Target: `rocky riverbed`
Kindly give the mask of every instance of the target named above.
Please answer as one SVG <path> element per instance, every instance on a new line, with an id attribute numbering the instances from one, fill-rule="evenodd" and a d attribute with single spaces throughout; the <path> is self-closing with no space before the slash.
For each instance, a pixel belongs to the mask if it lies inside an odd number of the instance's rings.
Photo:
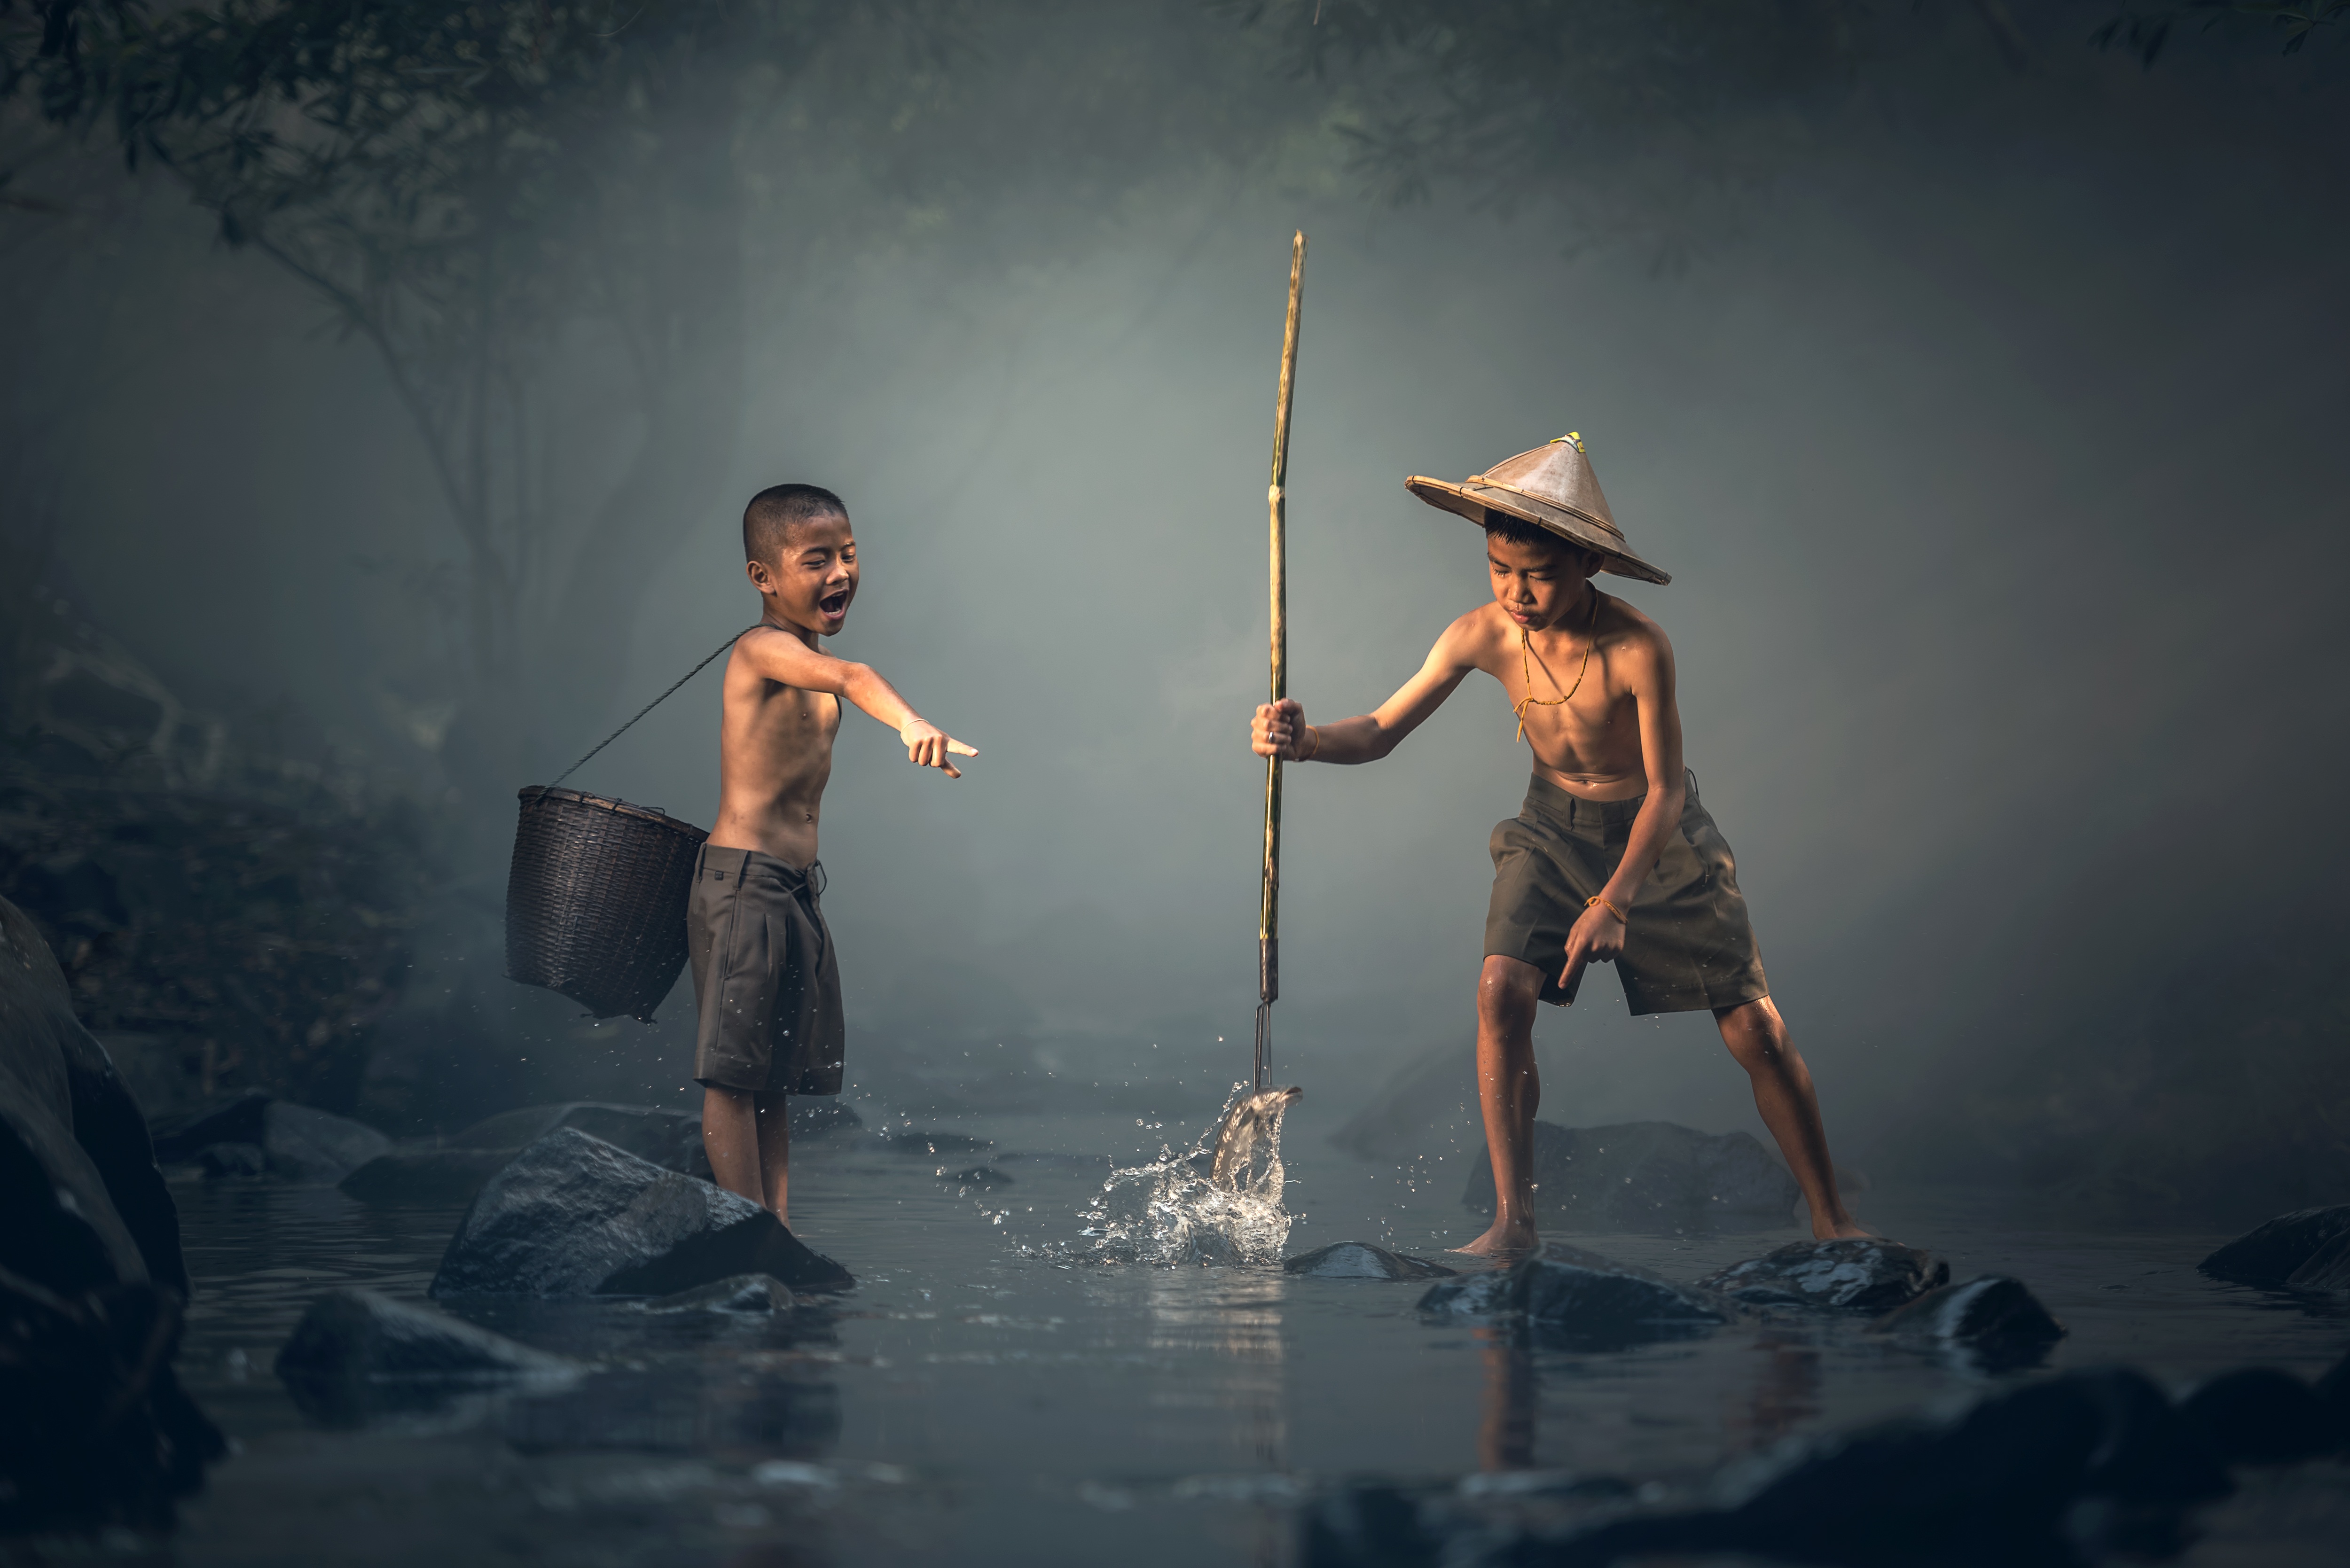
<path id="1" fill-rule="evenodd" d="M 1437 1280 L 1350 1259 L 1336 1276 L 1274 1268 L 1158 1268 L 1072 1262 L 1066 1246 L 1107 1161 L 1146 1154 L 1130 1117 L 980 1119 L 901 1127 L 871 1106 L 868 1131 L 809 1144 L 795 1173 L 795 1231 L 858 1276 L 846 1295 L 660 1313 L 629 1301 L 427 1298 L 463 1206 L 375 1205 L 268 1178 L 175 1180 L 197 1289 L 181 1366 L 185 1383 L 241 1447 L 185 1504 L 170 1551 L 181 1563 L 376 1563 L 670 1564 L 1352 1562 L 1333 1527 L 1399 1498 L 1445 1551 L 1612 1510 L 1657 1512 L 1703 1501 L 1729 1465 L 2121 1363 L 2177 1395 L 2251 1364 L 2315 1379 L 2350 1343 L 2335 1298 L 2221 1281 L 2197 1270 L 2226 1235 L 2039 1231 L 1950 1195 L 1873 1193 L 1865 1218 L 1925 1249 L 1961 1283 L 1990 1274 L 2021 1280 L 2067 1332 L 2022 1366 L 1992 1370 L 1930 1341 L 1890 1339 L 1870 1313 L 1736 1301 L 1699 1334 L 1604 1349 L 1421 1306 Z M 454 1316 L 555 1359 L 505 1386 L 456 1384 L 403 1400 L 300 1401 L 272 1365 L 314 1303 L 351 1286 Z M 1442 1250 L 1482 1228 L 1451 1192 L 1427 1194 L 1292 1131 L 1293 1256 L 1349 1240 L 1451 1266 Z M 2170 1552 L 2188 1563 L 2320 1562 L 2350 1521 L 2350 1469 L 2326 1461 L 2238 1469 L 2235 1493 L 2197 1505 Z M 1791 1229 L 1685 1237 L 1559 1232 L 1555 1239 L 1689 1289 L 1718 1292 L 1727 1268 L 1801 1239 Z M 981 1186 L 951 1179 L 983 1162 L 1005 1180 Z"/>

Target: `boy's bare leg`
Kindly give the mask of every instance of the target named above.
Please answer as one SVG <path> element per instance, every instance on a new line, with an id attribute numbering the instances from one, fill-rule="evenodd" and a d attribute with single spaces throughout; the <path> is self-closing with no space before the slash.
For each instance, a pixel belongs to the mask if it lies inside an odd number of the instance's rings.
<path id="1" fill-rule="evenodd" d="M 702 1117 L 704 1147 L 717 1186 L 759 1203 L 764 1203 L 762 1177 L 755 1096 L 754 1092 L 706 1085 Z"/>
<path id="2" fill-rule="evenodd" d="M 1497 1197 L 1495 1220 L 1484 1234 L 1456 1251 L 1491 1257 L 1528 1250 L 1537 1244 L 1532 1204 L 1532 1128 L 1539 1101 L 1539 1080 L 1533 1052 L 1532 1031 L 1543 975 L 1534 966 L 1502 955 L 1486 957 L 1479 988 L 1477 1059 L 1481 1106 Z"/>
<path id="3" fill-rule="evenodd" d="M 757 1149 L 764 1188 L 762 1202 L 787 1224 L 788 1170 L 790 1141 L 786 1095 L 779 1093 L 757 1095 Z"/>
<path id="4" fill-rule="evenodd" d="M 1846 1210 L 1837 1189 L 1817 1100 L 1809 1074 L 1772 1001 L 1767 996 L 1714 1012 L 1726 1047 L 1750 1075 L 1757 1107 L 1799 1184 L 1810 1210 L 1814 1239 L 1869 1236 Z"/>

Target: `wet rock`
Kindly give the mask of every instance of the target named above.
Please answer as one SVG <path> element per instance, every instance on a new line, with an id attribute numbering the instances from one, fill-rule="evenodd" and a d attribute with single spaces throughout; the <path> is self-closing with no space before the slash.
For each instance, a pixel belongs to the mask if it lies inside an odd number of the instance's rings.
<path id="1" fill-rule="evenodd" d="M 964 1187 L 993 1188 L 1012 1184 L 1014 1179 L 1006 1173 L 992 1167 L 980 1166 L 951 1173 L 941 1170 L 938 1173 L 941 1182 Z"/>
<path id="2" fill-rule="evenodd" d="M 225 1453 L 225 1440 L 179 1386 L 171 1366 L 182 1324 L 179 1296 L 149 1282 L 109 1282 L 69 1296 L 0 1268 L 0 1532 L 130 1524 L 152 1528 L 169 1523 L 171 1500 L 201 1485 L 203 1468 Z"/>
<path id="3" fill-rule="evenodd" d="M 2067 1332 L 2020 1282 L 2006 1276 L 1984 1275 L 1960 1284 L 1941 1286 L 1877 1319 L 1866 1332 L 1917 1348 L 1962 1351 L 1978 1363 L 1994 1368 L 2031 1365 Z"/>
<path id="4" fill-rule="evenodd" d="M 210 1145 L 200 1151 L 196 1162 L 208 1179 L 260 1178 L 268 1172 L 267 1152 L 258 1143 L 222 1142 Z"/>
<path id="5" fill-rule="evenodd" d="M 708 1312 L 743 1315 L 762 1315 L 790 1310 L 795 1304 L 794 1293 L 783 1282 L 764 1273 L 733 1276 L 699 1288 L 680 1293 L 643 1303 L 645 1311 L 662 1314 Z"/>
<path id="6" fill-rule="evenodd" d="M 660 1167 L 568 1126 L 535 1141 L 485 1184 L 470 1206 L 430 1288 L 435 1297 L 472 1294 L 577 1295 L 584 1294 L 667 1295 L 738 1274 L 767 1272 L 795 1291 L 838 1292 L 855 1283 L 846 1270 L 799 1242 L 771 1211 L 706 1181 Z"/>
<path id="7" fill-rule="evenodd" d="M 1552 1335 L 1603 1348 L 1703 1334 L 1727 1320 L 1728 1314 L 1715 1303 L 1648 1272 L 1564 1244 L 1551 1242 L 1506 1271 L 1442 1281 L 1430 1288 L 1418 1303 L 1422 1311 L 1468 1315 L 1517 1314 Z"/>
<path id="8" fill-rule="evenodd" d="M 1800 1190 L 1787 1168 L 1744 1131 L 1712 1136 L 1669 1123 L 1646 1122 L 1574 1129 L 1539 1121 L 1534 1127 L 1534 1210 L 1538 1222 L 1564 1229 L 1660 1234 L 1778 1227 L 1784 1224 Z M 1481 1152 L 1462 1199 L 1468 1209 L 1491 1215 L 1496 1203 L 1490 1165 Z"/>
<path id="9" fill-rule="evenodd" d="M 1783 1305 L 1826 1311 L 1881 1314 L 1902 1305 L 1949 1282 L 1949 1265 L 1929 1252 L 1876 1238 L 1794 1242 L 1701 1278 L 1696 1284 L 1753 1305 Z"/>
<path id="10" fill-rule="evenodd" d="M 2202 1385 L 2179 1405 L 2179 1417 L 2216 1458 L 2226 1463 L 2283 1464 L 2312 1458 L 2337 1448 L 2350 1434 L 2342 1431 L 2325 1400 L 2300 1379 L 2275 1368 L 2251 1367 L 2226 1373 Z"/>
<path id="11" fill-rule="evenodd" d="M 2230 1282 L 2273 1288 L 2284 1286 L 2290 1278 L 2337 1239 L 2350 1234 L 2350 1204 L 2299 1210 L 2272 1219 L 2210 1254 L 2198 1267 L 2208 1275 Z"/>
<path id="12" fill-rule="evenodd" d="M 2350 1292 L 2350 1231 L 2346 1231 L 2320 1249 L 2286 1278 L 2285 1284 L 2294 1290 L 2333 1293 Z"/>
<path id="13" fill-rule="evenodd" d="M 1426 1261 L 1397 1254 L 1366 1242 L 1341 1241 L 1284 1260 L 1284 1270 L 1290 1274 L 1324 1279 L 1369 1279 L 1392 1281 L 1440 1278 L 1455 1275 L 1457 1271 Z"/>
<path id="14" fill-rule="evenodd" d="M 429 1306 L 407 1303 L 373 1291 L 349 1289 L 332 1292 L 313 1301 L 276 1359 L 274 1369 L 282 1381 L 337 1386 L 391 1380 L 435 1379 L 464 1381 L 567 1378 L 578 1371 L 575 1363 L 536 1350 Z"/>

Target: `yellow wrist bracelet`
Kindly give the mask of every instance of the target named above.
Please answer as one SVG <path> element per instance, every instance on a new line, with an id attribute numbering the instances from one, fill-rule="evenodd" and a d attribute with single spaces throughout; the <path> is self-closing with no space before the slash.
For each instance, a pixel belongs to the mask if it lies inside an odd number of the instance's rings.
<path id="1" fill-rule="evenodd" d="M 1620 923 L 1628 925 L 1628 921 L 1621 909 L 1603 897 L 1596 896 L 1586 899 L 1586 909 L 1596 906 L 1605 906 Z"/>

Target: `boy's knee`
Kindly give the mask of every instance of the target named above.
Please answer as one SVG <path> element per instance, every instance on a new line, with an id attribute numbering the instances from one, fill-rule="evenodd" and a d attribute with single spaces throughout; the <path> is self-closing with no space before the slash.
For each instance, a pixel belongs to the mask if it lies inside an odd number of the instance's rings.
<path id="1" fill-rule="evenodd" d="M 1487 958 L 1481 976 L 1478 1002 L 1482 1020 L 1502 1025 L 1532 1020 L 1539 997 L 1543 975 L 1534 966 L 1498 955 Z"/>
<path id="2" fill-rule="evenodd" d="M 1774 1067 L 1787 1059 L 1791 1047 L 1785 1026 L 1765 999 L 1723 1011 L 1717 1016 L 1724 1044 L 1735 1059 L 1751 1071 Z"/>

